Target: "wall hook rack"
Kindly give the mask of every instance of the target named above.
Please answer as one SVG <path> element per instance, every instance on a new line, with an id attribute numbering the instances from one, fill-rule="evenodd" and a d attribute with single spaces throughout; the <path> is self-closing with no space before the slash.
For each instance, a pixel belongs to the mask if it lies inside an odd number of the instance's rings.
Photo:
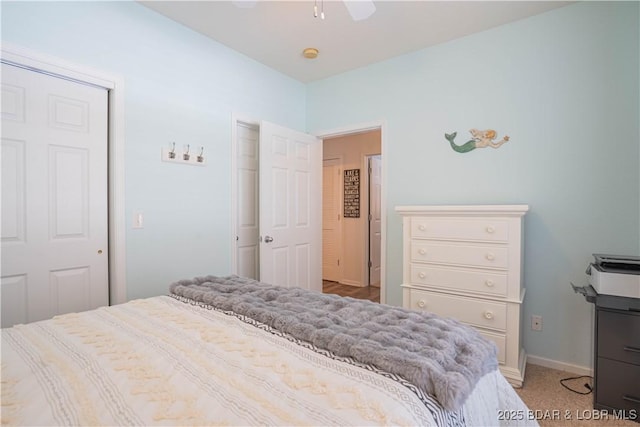
<path id="1" fill-rule="evenodd" d="M 206 160 L 203 154 L 204 152 L 204 146 L 199 146 L 199 155 L 191 155 L 190 150 L 190 144 L 185 144 L 183 149 L 182 156 L 176 156 L 176 143 L 172 142 L 169 148 L 162 148 L 161 153 L 161 161 L 186 165 L 205 166 L 206 164 Z"/>

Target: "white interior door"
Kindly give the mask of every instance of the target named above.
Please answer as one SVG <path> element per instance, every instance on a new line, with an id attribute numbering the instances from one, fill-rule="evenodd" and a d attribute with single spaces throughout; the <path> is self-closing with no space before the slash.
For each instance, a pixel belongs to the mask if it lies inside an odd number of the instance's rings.
<path id="1" fill-rule="evenodd" d="M 1 317 L 2 327 L 49 318 L 53 315 L 90 309 L 108 304 L 107 155 L 107 90 L 77 83 L 3 64 L 2 69 L 2 198 Z"/>
<path id="2" fill-rule="evenodd" d="M 260 281 L 281 286 L 300 287 L 321 292 L 322 288 L 321 266 L 322 260 L 321 244 L 322 210 L 322 145 L 320 140 L 310 135 L 298 132 L 267 122 L 260 122 L 260 163 L 259 167 L 260 183 L 260 233 L 262 240 L 260 244 Z"/>
<path id="3" fill-rule="evenodd" d="M 259 207 L 258 203 L 259 197 L 259 132 L 258 127 L 238 122 L 236 134 L 236 198 L 236 263 L 236 274 L 242 277 L 252 278 L 258 280 L 260 276 L 259 265 Z"/>
<path id="4" fill-rule="evenodd" d="M 323 161 L 323 199 L 322 210 L 323 214 L 322 223 L 322 279 L 332 281 L 340 281 L 340 254 L 342 245 L 341 232 L 341 195 L 340 191 L 341 185 L 341 159 L 327 159 Z"/>
<path id="5" fill-rule="evenodd" d="M 369 285 L 380 287 L 381 269 L 381 192 L 381 162 L 381 156 L 377 155 L 369 157 L 369 250 Z"/>

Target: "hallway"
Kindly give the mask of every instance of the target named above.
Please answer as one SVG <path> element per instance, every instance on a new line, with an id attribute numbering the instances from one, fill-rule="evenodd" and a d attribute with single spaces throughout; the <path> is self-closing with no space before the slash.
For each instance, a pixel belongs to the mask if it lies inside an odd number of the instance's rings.
<path id="1" fill-rule="evenodd" d="M 323 293 L 336 294 L 342 296 L 346 296 L 358 299 L 366 299 L 378 303 L 380 302 L 380 288 L 372 286 L 363 287 L 359 287 L 341 284 L 337 282 L 323 280 Z"/>

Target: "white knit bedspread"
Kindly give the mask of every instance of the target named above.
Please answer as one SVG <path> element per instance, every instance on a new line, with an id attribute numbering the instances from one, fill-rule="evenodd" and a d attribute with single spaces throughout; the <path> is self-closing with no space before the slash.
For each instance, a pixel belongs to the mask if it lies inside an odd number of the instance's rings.
<path id="1" fill-rule="evenodd" d="M 1 416 L 3 425 L 321 425 L 437 425 L 430 411 L 412 391 L 398 382 L 366 369 L 331 358 L 225 314 L 163 296 L 91 311 L 60 316 L 49 320 L 2 330 Z M 526 407 L 499 372 L 495 371 L 482 378 L 463 409 L 467 425 L 506 425 L 498 420 L 499 410 L 526 411 Z"/>

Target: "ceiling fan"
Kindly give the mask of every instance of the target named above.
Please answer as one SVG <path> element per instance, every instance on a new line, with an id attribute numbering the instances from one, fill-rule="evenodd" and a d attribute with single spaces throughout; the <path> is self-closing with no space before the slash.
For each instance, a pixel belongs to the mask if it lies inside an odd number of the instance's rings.
<path id="1" fill-rule="evenodd" d="M 346 8 L 354 21 L 360 21 L 368 18 L 377 10 L 372 0 L 343 0 Z M 236 6 L 242 8 L 250 8 L 254 7 L 258 0 L 236 0 L 231 2 Z M 324 0 L 320 0 L 320 14 L 318 14 L 318 0 L 315 0 L 314 7 L 314 16 L 324 18 L 323 4 Z"/>

